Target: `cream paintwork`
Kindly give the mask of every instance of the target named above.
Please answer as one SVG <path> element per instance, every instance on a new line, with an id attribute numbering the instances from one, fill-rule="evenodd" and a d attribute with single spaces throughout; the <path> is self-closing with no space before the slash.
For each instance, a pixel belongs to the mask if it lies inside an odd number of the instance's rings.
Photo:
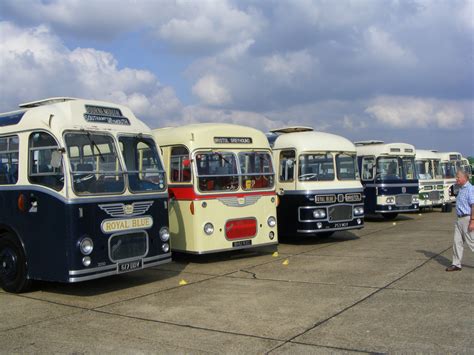
<path id="1" fill-rule="evenodd" d="M 171 238 L 171 246 L 173 251 L 179 251 L 200 254 L 233 249 L 232 243 L 241 239 L 229 240 L 225 237 L 225 223 L 230 219 L 253 218 L 257 218 L 257 234 L 255 237 L 242 239 L 243 240 L 252 239 L 252 247 L 271 243 L 276 245 L 277 239 L 277 234 L 276 227 L 270 228 L 267 223 L 267 219 L 271 216 L 276 217 L 276 203 L 271 201 L 276 197 L 268 196 L 262 196 L 254 205 L 243 207 L 233 207 L 225 206 L 222 202 L 217 199 L 213 199 L 194 201 L 194 215 L 191 214 L 190 209 L 191 201 L 170 201 L 169 208 L 169 218 Z M 214 233 L 209 236 L 204 233 L 204 225 L 209 222 L 214 225 Z M 274 231 L 274 240 L 269 239 L 270 231 Z M 204 201 L 207 205 L 205 208 L 201 206 Z"/>
<path id="2" fill-rule="evenodd" d="M 370 144 L 364 144 L 364 142 L 355 142 L 357 153 L 357 155 L 362 156 L 376 156 L 374 157 L 383 156 L 398 156 L 402 157 L 406 156 L 415 157 L 416 151 L 414 146 L 410 144 L 404 143 L 384 143 L 380 141 L 380 143 Z M 401 149 L 397 152 L 392 152 L 391 149 Z"/>
<path id="3" fill-rule="evenodd" d="M 26 107 L 20 110 L 6 113 L 1 115 L 25 112 L 20 122 L 14 125 L 0 127 L 0 136 L 6 136 L 14 134 L 19 136 L 20 145 L 26 149 L 20 149 L 19 156 L 19 162 L 29 162 L 27 142 L 32 131 L 43 131 L 52 134 L 58 143 L 60 148 L 65 146 L 63 134 L 67 131 L 75 131 L 82 130 L 112 135 L 116 140 L 119 135 L 135 134 L 141 134 L 145 137 L 153 139 L 150 128 L 136 117 L 130 109 L 124 106 L 108 102 L 79 99 L 68 99 L 55 98 L 39 101 L 42 105 L 34 107 Z M 129 119 L 131 125 L 123 125 L 100 123 L 91 123 L 82 118 L 85 112 L 85 105 L 105 106 L 120 109 L 124 117 Z M 68 199 L 77 197 L 74 192 L 70 180 L 70 174 L 65 174 L 65 183 L 63 189 L 58 191 L 45 187 L 55 194 L 61 195 Z M 19 164 L 17 185 L 30 185 L 28 178 L 28 164 Z M 70 165 L 67 153 L 63 155 L 63 169 L 68 170 Z M 81 195 L 80 199 L 95 199 L 98 195 Z M 123 194 L 118 193 L 113 195 L 128 196 L 137 196 L 126 190 Z M 64 100 L 51 103 L 47 100 Z M 167 194 L 166 190 L 158 194 Z M 124 163 L 119 155 L 123 167 Z M 147 196 L 146 192 L 141 194 Z"/>
<path id="4" fill-rule="evenodd" d="M 262 132 L 252 128 L 228 124 L 203 123 L 171 128 L 155 129 L 153 134 L 162 147 L 164 163 L 170 185 L 193 185 L 194 194 L 204 198 L 193 201 L 170 199 L 169 208 L 169 218 L 172 250 L 190 253 L 202 254 L 249 247 L 232 247 L 233 241 L 252 239 L 252 247 L 267 245 L 276 245 L 278 242 L 277 227 L 270 228 L 267 223 L 268 217 L 272 216 L 276 218 L 276 207 L 277 199 L 276 195 L 262 196 L 255 204 L 243 207 L 228 207 L 212 196 L 219 195 L 244 195 L 249 192 L 241 189 L 230 192 L 223 191 L 209 192 L 200 192 L 197 186 L 197 179 L 194 163 L 192 167 L 192 181 L 184 183 L 171 182 L 170 155 L 172 147 L 183 146 L 188 148 L 191 159 L 197 151 L 214 150 L 220 150 L 230 151 L 238 155 L 239 152 L 257 150 L 271 153 L 267 138 Z M 231 240 L 226 240 L 224 228 L 227 219 L 256 218 L 257 222 L 257 236 L 250 238 Z M 252 137 L 252 144 L 218 144 L 214 143 L 214 137 Z M 214 233 L 210 236 L 205 234 L 203 228 L 208 221 L 214 225 Z M 250 190 L 254 193 L 261 191 L 266 193 L 275 191 L 275 187 L 268 189 Z M 194 205 L 194 215 L 191 214 L 190 205 L 192 201 Z M 274 240 L 268 238 L 271 230 L 274 234 Z M 205 208 L 201 206 L 204 201 L 207 205 Z"/>

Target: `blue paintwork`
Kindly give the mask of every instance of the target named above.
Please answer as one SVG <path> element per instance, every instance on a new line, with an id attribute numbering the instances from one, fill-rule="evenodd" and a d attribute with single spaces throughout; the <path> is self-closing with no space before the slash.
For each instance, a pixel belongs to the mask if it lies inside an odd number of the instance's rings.
<path id="1" fill-rule="evenodd" d="M 104 234 L 101 230 L 101 222 L 105 219 L 112 219 L 107 213 L 97 206 L 108 203 L 104 197 L 101 202 L 83 202 L 69 203 L 58 194 L 52 191 L 24 188 L 26 189 L 0 189 L 0 229 L 12 230 L 21 240 L 26 254 L 28 266 L 28 279 L 68 282 L 69 276 L 69 271 L 89 269 L 100 266 L 114 265 L 108 254 L 108 241 L 111 234 Z M 168 225 L 167 197 L 135 196 L 131 202 L 130 198 L 116 199 L 112 203 L 129 203 L 137 201 L 155 201 L 145 215 L 153 217 L 154 223 L 151 228 L 146 230 L 149 236 L 149 250 L 145 258 L 165 254 L 161 248 L 163 243 L 158 236 L 160 228 Z M 82 263 L 83 256 L 78 247 L 78 240 L 86 235 L 91 237 L 94 243 L 94 249 L 91 255 L 92 263 L 87 269 Z M 17 203 L 19 194 L 25 194 L 28 207 L 34 198 L 37 202 L 37 212 L 20 211 Z M 80 218 L 80 207 L 83 211 Z"/>
<path id="2" fill-rule="evenodd" d="M 299 222 L 299 207 L 326 208 L 335 205 L 340 204 L 339 202 L 329 203 L 315 203 L 314 198 L 315 195 L 323 195 L 338 194 L 341 192 L 326 190 L 322 191 L 318 190 L 313 191 L 306 191 L 302 193 L 292 194 L 292 191 L 286 191 L 284 195 L 280 196 L 280 202 L 277 209 L 278 227 L 278 234 L 284 236 L 289 236 L 315 234 L 323 232 L 329 232 L 341 229 L 361 229 L 364 225 L 364 215 L 354 217 L 351 221 L 347 221 L 348 225 L 341 228 L 337 227 L 339 222 L 319 221 L 309 222 Z M 362 193 L 361 189 L 350 190 L 345 191 L 344 193 Z M 352 203 L 344 202 L 341 204 L 350 204 L 354 206 L 362 206 L 362 202 L 358 202 Z M 315 232 L 300 233 L 298 230 L 315 231 Z M 320 222 L 324 225 L 318 230 L 317 223 Z M 361 219 L 362 223 L 358 224 L 356 219 Z"/>

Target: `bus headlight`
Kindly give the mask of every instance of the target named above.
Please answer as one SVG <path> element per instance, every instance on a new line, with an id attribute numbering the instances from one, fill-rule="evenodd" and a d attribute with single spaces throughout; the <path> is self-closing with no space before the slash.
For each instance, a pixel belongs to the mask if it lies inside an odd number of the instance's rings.
<path id="1" fill-rule="evenodd" d="M 86 237 L 82 239 L 79 244 L 80 250 L 83 255 L 89 255 L 92 253 L 94 246 L 92 239 L 88 238 L 90 237 Z"/>
<path id="2" fill-rule="evenodd" d="M 166 242 L 170 239 L 170 235 L 169 230 L 167 227 L 162 227 L 159 232 L 160 239 L 164 242 Z"/>
<path id="3" fill-rule="evenodd" d="M 413 195 L 412 198 L 412 203 L 415 204 L 419 203 L 419 199 L 417 195 Z"/>
<path id="4" fill-rule="evenodd" d="M 89 256 L 85 256 L 84 258 L 83 256 L 82 262 L 85 267 L 86 267 L 90 266 L 91 262 L 91 258 Z"/>
<path id="5" fill-rule="evenodd" d="M 354 207 L 354 215 L 360 215 L 364 214 L 364 207 L 360 206 L 356 206 L 358 207 Z"/>
<path id="6" fill-rule="evenodd" d="M 313 212 L 314 219 L 315 218 L 325 218 L 326 216 L 326 211 L 323 209 L 315 209 Z"/>
<path id="7" fill-rule="evenodd" d="M 212 223 L 207 223 L 205 224 L 203 229 L 204 229 L 205 234 L 210 235 L 214 232 L 214 227 Z"/>
<path id="8" fill-rule="evenodd" d="M 391 196 L 387 197 L 386 198 L 386 203 L 389 204 L 394 204 L 395 202 L 395 197 Z"/>
<path id="9" fill-rule="evenodd" d="M 170 247 L 168 243 L 164 243 L 163 245 L 162 243 L 162 248 L 163 252 L 168 253 L 170 249 Z"/>
<path id="10" fill-rule="evenodd" d="M 270 216 L 267 220 L 267 222 L 268 226 L 272 228 L 276 226 L 276 218 L 272 216 Z"/>

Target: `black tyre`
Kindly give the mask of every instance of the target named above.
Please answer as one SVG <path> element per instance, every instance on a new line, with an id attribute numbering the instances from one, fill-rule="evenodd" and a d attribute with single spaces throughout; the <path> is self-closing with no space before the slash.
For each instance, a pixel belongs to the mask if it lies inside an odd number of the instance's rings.
<path id="1" fill-rule="evenodd" d="M 31 285 L 31 280 L 27 279 L 27 265 L 25 255 L 22 247 L 18 240 L 10 233 L 5 233 L 0 236 L 0 285 L 2 289 L 8 292 L 17 293 L 25 292 Z"/>
<path id="2" fill-rule="evenodd" d="M 382 215 L 385 220 L 394 220 L 398 215 L 398 213 L 393 213 L 394 212 L 390 213 L 383 213 Z"/>

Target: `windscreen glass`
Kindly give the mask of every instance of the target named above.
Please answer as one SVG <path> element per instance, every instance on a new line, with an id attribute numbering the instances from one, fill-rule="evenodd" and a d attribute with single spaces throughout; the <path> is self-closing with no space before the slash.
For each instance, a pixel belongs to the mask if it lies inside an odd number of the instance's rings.
<path id="1" fill-rule="evenodd" d="M 333 155 L 329 153 L 322 154 L 318 154 L 303 154 L 299 156 L 298 177 L 299 181 L 329 181 L 334 180 L 335 176 L 333 159 Z"/>
<path id="2" fill-rule="evenodd" d="M 106 134 L 82 132 L 76 133 L 66 133 L 65 138 L 69 159 L 74 191 L 79 195 L 102 194 L 110 194 L 123 192 L 125 188 L 123 170 L 120 163 L 113 137 Z"/>

